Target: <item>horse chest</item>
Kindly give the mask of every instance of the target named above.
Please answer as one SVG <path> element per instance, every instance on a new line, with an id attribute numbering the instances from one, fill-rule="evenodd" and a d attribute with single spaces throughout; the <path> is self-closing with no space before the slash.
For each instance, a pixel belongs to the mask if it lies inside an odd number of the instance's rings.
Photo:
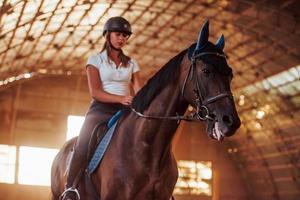
<path id="1" fill-rule="evenodd" d="M 170 195 L 172 194 L 172 190 L 168 190 L 165 184 L 165 181 L 163 181 L 159 178 L 151 178 L 148 183 L 138 191 L 135 192 L 137 192 L 136 195 L 135 195 L 130 198 L 134 199 L 153 200 L 164 200 L 169 199 Z"/>
<path id="2" fill-rule="evenodd" d="M 169 199 L 169 198 L 172 193 L 175 183 L 176 183 L 177 175 L 173 174 L 171 169 L 167 169 L 160 171 L 150 172 L 147 174 L 143 174 L 142 178 L 143 177 L 145 177 L 144 184 L 140 185 L 140 187 L 134 187 L 139 191 L 135 191 L 138 195 L 134 196 L 133 199 L 156 200 L 162 200 Z M 138 186 L 139 182 L 138 180 L 134 183 Z"/>

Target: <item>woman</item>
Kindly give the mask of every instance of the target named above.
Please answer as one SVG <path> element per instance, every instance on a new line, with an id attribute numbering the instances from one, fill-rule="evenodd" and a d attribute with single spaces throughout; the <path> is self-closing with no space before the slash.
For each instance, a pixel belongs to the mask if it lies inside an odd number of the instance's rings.
<path id="1" fill-rule="evenodd" d="M 136 62 L 132 59 L 124 54 L 122 50 L 131 34 L 131 26 L 127 20 L 121 17 L 112 17 L 104 25 L 103 35 L 106 39 L 105 43 L 101 52 L 89 57 L 86 67 L 89 90 L 93 100 L 87 113 L 77 141 L 67 177 L 66 189 L 62 196 L 63 196 L 63 200 L 74 200 L 79 198 L 79 194 L 74 185 L 75 178 L 81 174 L 87 164 L 88 145 L 94 128 L 97 124 L 105 125 L 112 116 L 119 110 L 131 104 L 133 97 L 131 94 L 131 85 L 135 94 L 141 87 L 139 73 L 139 68 Z"/>

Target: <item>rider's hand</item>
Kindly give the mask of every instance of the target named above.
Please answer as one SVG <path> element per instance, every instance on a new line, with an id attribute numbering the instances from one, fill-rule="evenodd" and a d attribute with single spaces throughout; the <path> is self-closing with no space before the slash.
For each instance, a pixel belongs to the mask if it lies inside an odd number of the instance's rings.
<path id="1" fill-rule="evenodd" d="M 120 103 L 124 105 L 130 105 L 132 103 L 133 97 L 129 95 L 127 96 L 121 96 L 120 99 Z"/>

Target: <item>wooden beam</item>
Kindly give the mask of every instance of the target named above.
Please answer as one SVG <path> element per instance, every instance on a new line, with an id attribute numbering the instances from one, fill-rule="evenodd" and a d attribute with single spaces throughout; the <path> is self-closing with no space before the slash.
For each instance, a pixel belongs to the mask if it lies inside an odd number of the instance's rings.
<path id="1" fill-rule="evenodd" d="M 9 138 L 10 136 L 10 144 L 14 144 L 15 142 L 15 130 L 17 114 L 19 105 L 21 89 L 21 84 L 18 84 L 14 98 L 11 110 L 12 112 L 11 124 L 10 129 Z"/>

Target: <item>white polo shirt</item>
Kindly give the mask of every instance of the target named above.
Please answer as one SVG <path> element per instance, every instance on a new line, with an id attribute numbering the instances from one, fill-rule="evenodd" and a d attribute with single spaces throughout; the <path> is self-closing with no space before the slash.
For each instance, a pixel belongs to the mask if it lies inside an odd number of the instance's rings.
<path id="1" fill-rule="evenodd" d="M 117 68 L 115 63 L 109 59 L 106 51 L 103 51 L 103 52 L 91 55 L 88 59 L 87 64 L 87 65 L 91 65 L 95 67 L 99 70 L 100 74 L 100 82 L 101 80 L 103 86 L 103 90 L 109 93 L 117 95 L 129 95 L 130 93 L 130 86 L 131 82 L 132 74 L 139 71 L 140 69 L 137 63 L 133 58 L 129 62 L 128 67 L 119 66 L 118 68 Z"/>

